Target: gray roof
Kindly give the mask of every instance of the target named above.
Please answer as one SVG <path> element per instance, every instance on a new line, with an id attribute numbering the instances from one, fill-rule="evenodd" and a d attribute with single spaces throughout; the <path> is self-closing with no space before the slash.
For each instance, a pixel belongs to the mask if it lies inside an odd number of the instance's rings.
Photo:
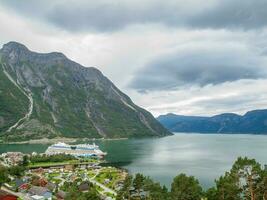
<path id="1" fill-rule="evenodd" d="M 46 186 L 45 187 L 50 190 L 54 190 L 56 188 L 56 184 L 52 183 L 53 182 L 48 182 Z"/>
<path id="2" fill-rule="evenodd" d="M 49 192 L 49 190 L 48 189 L 44 187 L 33 186 L 29 189 L 29 193 L 42 196 L 47 192 Z"/>
<path id="3" fill-rule="evenodd" d="M 65 198 L 67 194 L 67 193 L 61 190 L 59 190 L 57 194 L 57 196 L 62 197 L 60 198 Z"/>
<path id="4" fill-rule="evenodd" d="M 80 191 L 84 191 L 88 190 L 90 186 L 89 185 L 88 183 L 82 183 L 82 184 L 78 186 L 78 187 Z"/>
<path id="5" fill-rule="evenodd" d="M 19 187 L 25 183 L 27 183 L 21 179 L 16 178 L 15 181 L 16 187 Z"/>

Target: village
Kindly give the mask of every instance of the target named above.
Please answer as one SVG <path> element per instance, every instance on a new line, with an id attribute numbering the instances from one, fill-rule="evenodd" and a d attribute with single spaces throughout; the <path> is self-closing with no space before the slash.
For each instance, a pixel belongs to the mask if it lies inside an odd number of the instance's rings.
<path id="1" fill-rule="evenodd" d="M 102 160 L 96 157 L 79 158 L 66 154 L 55 154 L 51 155 L 34 153 L 30 154 L 24 154 L 20 152 L 8 152 L 0 155 L 0 162 L 1 170 L 0 179 L 1 186 L 0 195 L 0 199 L 13 200 L 13 199 L 28 200 L 49 200 L 56 199 L 61 200 L 66 199 L 66 195 L 81 193 L 85 194 L 89 192 L 96 192 L 101 199 L 106 200 L 111 200 L 116 198 L 117 193 L 123 186 L 123 182 L 127 176 L 127 171 L 113 167 L 105 166 L 101 166 Z M 4 169 L 8 168 L 10 170 L 5 173 Z"/>

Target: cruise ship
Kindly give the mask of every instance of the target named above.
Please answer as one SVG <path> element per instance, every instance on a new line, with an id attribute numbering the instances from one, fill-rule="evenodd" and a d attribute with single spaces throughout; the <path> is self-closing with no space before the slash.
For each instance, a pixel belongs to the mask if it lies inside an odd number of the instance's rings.
<path id="1" fill-rule="evenodd" d="M 67 154 L 72 155 L 76 157 L 94 157 L 103 158 L 106 154 L 106 153 L 101 151 L 97 145 L 93 144 L 94 145 L 86 144 L 71 145 L 64 143 L 60 142 L 52 145 L 48 147 L 45 153 L 45 154 L 49 155 L 60 154 Z"/>

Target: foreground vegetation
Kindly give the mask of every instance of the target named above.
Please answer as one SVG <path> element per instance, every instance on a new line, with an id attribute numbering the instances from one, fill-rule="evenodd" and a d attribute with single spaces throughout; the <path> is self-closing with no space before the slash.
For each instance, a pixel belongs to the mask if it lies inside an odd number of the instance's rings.
<path id="1" fill-rule="evenodd" d="M 117 196 L 117 200 L 138 200 L 142 199 L 151 200 L 267 200 L 267 170 L 262 168 L 260 164 L 253 159 L 243 158 L 239 157 L 234 164 L 229 172 L 227 172 L 222 176 L 215 180 L 215 186 L 204 191 L 200 185 L 198 180 L 191 176 L 186 176 L 185 174 L 181 174 L 175 177 L 171 185 L 171 189 L 169 192 L 166 187 L 154 182 L 148 177 L 138 174 L 134 177 L 128 176 L 124 182 L 124 186 Z"/>

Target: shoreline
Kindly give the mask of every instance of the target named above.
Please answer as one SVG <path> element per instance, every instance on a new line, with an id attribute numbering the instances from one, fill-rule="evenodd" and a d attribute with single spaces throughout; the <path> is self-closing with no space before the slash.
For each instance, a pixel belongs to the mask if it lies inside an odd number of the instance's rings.
<path id="1" fill-rule="evenodd" d="M 111 140 L 125 140 L 129 138 L 69 138 L 61 137 L 59 138 L 54 138 L 48 139 L 50 138 L 34 139 L 25 141 L 17 142 L 1 142 L 1 144 L 52 144 L 60 142 L 69 143 L 93 141 L 104 140 L 108 141 Z"/>
<path id="2" fill-rule="evenodd" d="M 60 142 L 69 143 L 75 143 L 79 142 L 83 143 L 95 141 L 110 141 L 123 140 L 132 139 L 130 138 L 72 138 L 60 137 L 56 137 L 58 138 L 54 138 L 48 139 L 50 138 L 35 139 L 17 142 L 11 142 L 0 141 L 0 145 L 3 144 L 52 144 Z M 222 135 L 220 136 L 229 135 L 233 136 L 240 135 L 244 135 L 263 136 L 267 136 L 266 134 L 262 134 L 246 133 L 206 133 L 186 132 L 188 133 L 182 132 L 172 132 L 173 134 L 174 135 L 164 136 L 165 137 L 173 136 L 181 134 L 182 135 Z"/>

